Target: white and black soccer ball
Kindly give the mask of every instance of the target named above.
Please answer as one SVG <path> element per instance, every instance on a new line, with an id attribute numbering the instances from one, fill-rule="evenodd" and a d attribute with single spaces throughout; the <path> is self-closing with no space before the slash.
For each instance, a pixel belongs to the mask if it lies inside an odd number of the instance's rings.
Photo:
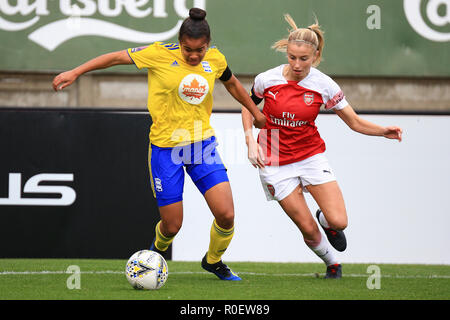
<path id="1" fill-rule="evenodd" d="M 125 271 L 128 282 L 136 289 L 140 289 L 153 290 L 161 288 L 167 280 L 168 276 L 168 268 L 167 263 L 163 257 L 157 252 L 149 250 L 140 250 L 132 255 L 127 262 Z"/>

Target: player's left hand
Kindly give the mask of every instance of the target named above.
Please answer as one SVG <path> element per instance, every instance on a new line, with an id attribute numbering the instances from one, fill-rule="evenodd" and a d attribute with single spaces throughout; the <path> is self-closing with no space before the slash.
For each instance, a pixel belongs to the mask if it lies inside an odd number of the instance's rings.
<path id="1" fill-rule="evenodd" d="M 385 127 L 385 131 L 383 135 L 385 137 L 389 139 L 397 139 L 400 143 L 402 140 L 402 135 L 403 131 L 400 127 L 394 126 L 388 126 L 390 127 Z"/>

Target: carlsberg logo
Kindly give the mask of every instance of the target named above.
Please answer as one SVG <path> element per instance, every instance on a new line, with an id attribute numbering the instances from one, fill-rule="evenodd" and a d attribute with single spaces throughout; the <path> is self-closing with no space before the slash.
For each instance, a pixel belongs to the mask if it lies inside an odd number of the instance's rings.
<path id="1" fill-rule="evenodd" d="M 38 23 L 41 17 L 48 16 L 55 13 L 50 11 L 49 4 L 57 3 L 59 11 L 65 18 L 40 26 L 28 35 L 28 39 L 51 51 L 55 49 L 64 42 L 80 36 L 98 36 L 138 43 L 151 43 L 157 41 L 164 41 L 173 37 L 177 34 L 183 20 L 188 16 L 190 5 L 204 9 L 206 0 L 194 0 L 190 1 L 184 0 L 100 0 L 96 1 L 92 0 L 0 0 L 0 29 L 11 32 L 30 29 Z M 158 18 L 168 18 L 166 6 L 173 1 L 173 8 L 179 19 L 174 26 L 165 32 L 151 33 L 132 29 L 110 22 L 99 19 L 89 18 L 94 15 L 100 15 L 106 18 L 117 17 L 123 14 L 127 14 L 132 17 L 138 19 L 153 17 Z"/>

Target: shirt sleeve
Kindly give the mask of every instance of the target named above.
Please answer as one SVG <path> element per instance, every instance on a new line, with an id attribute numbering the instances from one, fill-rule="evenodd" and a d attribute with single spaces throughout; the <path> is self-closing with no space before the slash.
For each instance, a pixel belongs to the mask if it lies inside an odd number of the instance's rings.
<path id="1" fill-rule="evenodd" d="M 151 68 L 156 60 L 159 51 L 157 43 L 155 43 L 150 45 L 133 48 L 130 48 L 127 50 L 128 54 L 136 66 L 136 67 L 140 69 L 145 68 Z"/>
<path id="2" fill-rule="evenodd" d="M 232 76 L 233 75 L 231 69 L 227 66 L 223 73 L 222 74 L 219 78 L 221 81 L 225 82 L 229 80 Z"/>
<path id="3" fill-rule="evenodd" d="M 262 102 L 263 98 L 258 97 L 255 93 L 254 89 L 254 85 L 251 89 L 250 93 L 250 97 L 256 105 L 257 105 Z"/>
<path id="4" fill-rule="evenodd" d="M 348 105 L 348 103 L 344 94 L 339 86 L 335 81 L 330 78 L 329 79 L 327 87 L 325 91 L 325 95 L 327 99 L 326 103 L 325 104 L 325 109 L 329 110 L 333 109 L 337 110 L 341 110 L 342 109 Z"/>
<path id="5" fill-rule="evenodd" d="M 255 77 L 255 78 L 251 93 L 260 99 L 263 99 L 264 95 L 264 87 L 263 78 L 261 74 L 260 74 Z"/>
<path id="6" fill-rule="evenodd" d="M 216 50 L 217 54 L 217 61 L 216 59 L 217 67 L 218 69 L 216 74 L 216 78 L 220 79 L 224 74 L 228 67 L 227 61 L 224 55 L 216 48 L 213 49 Z M 228 78 L 227 80 L 229 80 Z"/>

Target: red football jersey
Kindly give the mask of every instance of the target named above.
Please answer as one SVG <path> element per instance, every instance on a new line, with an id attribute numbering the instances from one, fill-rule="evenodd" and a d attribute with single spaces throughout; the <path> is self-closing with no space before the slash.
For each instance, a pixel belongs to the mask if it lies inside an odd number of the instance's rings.
<path id="1" fill-rule="evenodd" d="M 266 155 L 266 165 L 283 165 L 303 160 L 314 155 L 325 151 L 325 144 L 319 133 L 315 124 L 315 120 L 322 105 L 327 109 L 341 109 L 348 105 L 344 95 L 338 85 L 329 77 L 315 68 L 311 68 L 309 74 L 299 82 L 286 80 L 283 75 L 284 64 L 258 75 L 255 79 L 252 91 L 255 95 L 265 101 L 263 112 L 267 119 L 266 126 L 259 131 L 258 142 Z"/>

